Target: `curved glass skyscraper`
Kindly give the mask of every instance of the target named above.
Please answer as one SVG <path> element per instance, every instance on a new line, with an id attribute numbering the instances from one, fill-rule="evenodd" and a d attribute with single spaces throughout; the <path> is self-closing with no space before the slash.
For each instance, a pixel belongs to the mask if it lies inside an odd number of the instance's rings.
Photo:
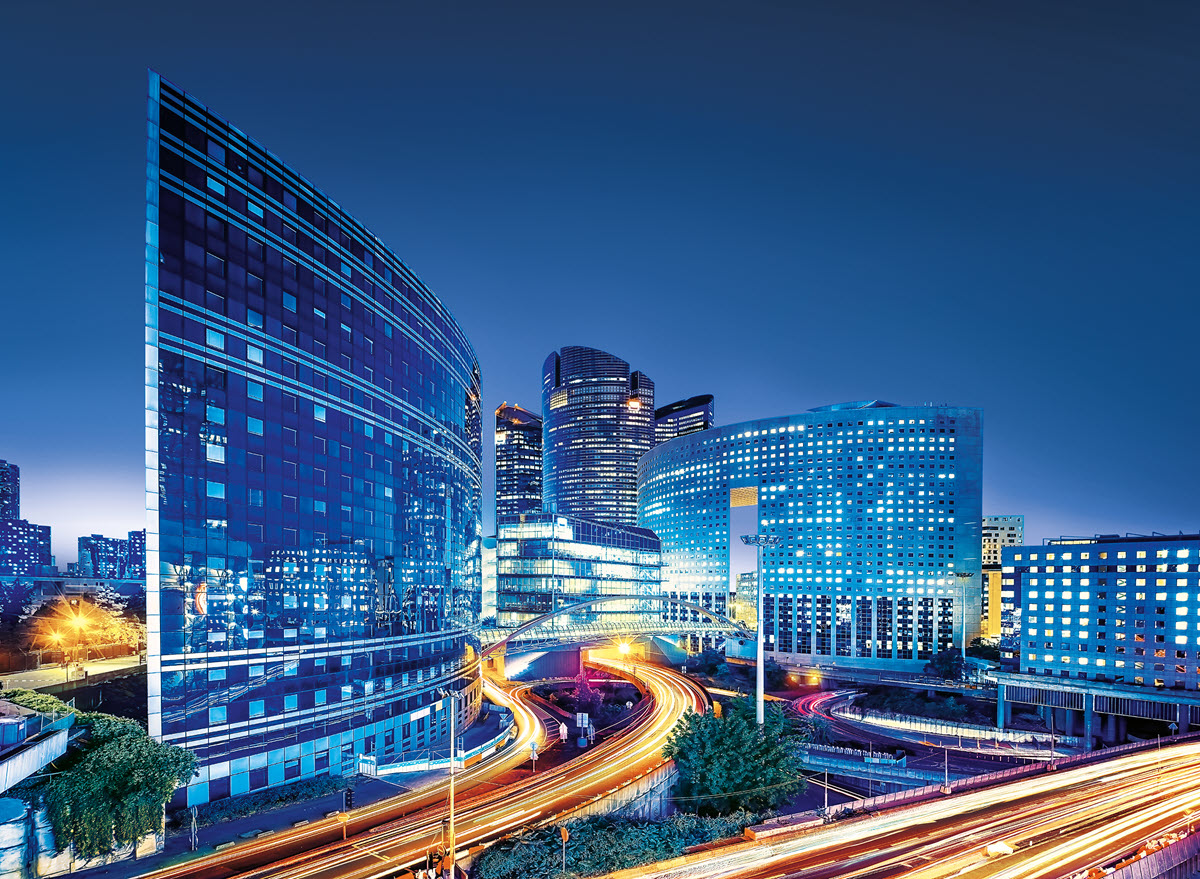
<path id="1" fill-rule="evenodd" d="M 479 602 L 481 515 L 480 371 L 472 347 L 446 308 L 388 248 L 326 195 L 204 105 L 151 74 L 148 113 L 146 300 L 147 584 L 150 732 L 200 755 L 200 774 L 185 790 L 189 805 L 307 777 L 352 772 L 359 754 L 385 762 L 429 748 L 448 731 L 448 708 L 457 702 L 463 722 L 477 714 L 480 699 L 477 648 L 469 629 Z"/>
<path id="2" fill-rule="evenodd" d="M 628 363 L 606 352 L 579 346 L 568 346 L 549 355 L 544 363 L 542 393 L 543 431 L 543 500 L 546 510 L 598 522 L 628 526 L 637 526 L 637 461 L 655 445 L 654 383 L 644 374 L 631 371 Z"/>
<path id="3" fill-rule="evenodd" d="M 942 406 L 903 407 L 871 400 L 705 430 L 662 443 L 642 458 L 639 467 L 639 522 L 662 540 L 663 593 L 721 610 L 729 592 L 731 532 L 731 507 L 755 506 L 758 531 L 780 537 L 780 545 L 763 551 L 764 626 L 770 649 L 780 661 L 918 670 L 938 651 L 960 646 L 979 634 L 981 550 L 981 412 L 976 409 Z"/>

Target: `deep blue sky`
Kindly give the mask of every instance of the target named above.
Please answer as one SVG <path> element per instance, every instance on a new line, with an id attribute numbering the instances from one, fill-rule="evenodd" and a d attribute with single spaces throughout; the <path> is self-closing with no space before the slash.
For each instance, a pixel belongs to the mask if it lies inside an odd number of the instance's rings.
<path id="1" fill-rule="evenodd" d="M 660 402 L 711 391 L 722 424 L 845 400 L 946 401 L 985 409 L 985 512 L 1027 514 L 1027 536 L 1200 528 L 1200 364 L 1195 343 L 1200 315 L 1200 3 L 904 2 L 824 3 L 7 3 L 0 10 L 2 337 L 0 354 L 0 457 L 22 465 L 25 516 L 53 526 L 60 564 L 73 559 L 76 535 L 142 526 L 142 280 L 145 68 L 151 66 L 213 107 L 323 188 L 397 251 L 449 305 L 475 344 L 483 367 L 486 415 L 503 400 L 538 406 L 540 362 L 562 344 L 588 344 L 620 355 L 656 380 Z"/>

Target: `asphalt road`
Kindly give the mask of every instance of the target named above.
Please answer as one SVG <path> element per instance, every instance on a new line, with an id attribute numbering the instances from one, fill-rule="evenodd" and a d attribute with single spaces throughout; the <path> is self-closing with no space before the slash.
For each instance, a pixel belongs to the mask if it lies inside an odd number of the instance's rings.
<path id="1" fill-rule="evenodd" d="M 639 678 L 651 694 L 641 718 L 619 734 L 566 763 L 498 787 L 491 781 L 516 765 L 528 762 L 529 742 L 546 740 L 546 719 L 526 705 L 527 684 L 504 691 L 494 682 L 487 682 L 487 698 L 513 709 L 518 729 L 518 740 L 502 755 L 456 776 L 456 847 L 461 854 L 467 847 L 500 837 L 521 827 L 542 824 L 662 765 L 661 747 L 678 717 L 687 709 L 702 709 L 707 699 L 702 689 L 680 675 L 643 664 L 595 663 Z M 147 879 L 221 879 L 235 875 L 244 879 L 364 879 L 392 875 L 399 869 L 424 862 L 427 852 L 440 840 L 447 812 L 445 783 L 352 812 L 348 817 L 346 841 L 342 840 L 341 826 L 335 818 L 259 840 L 180 865 L 147 874 Z"/>
<path id="2" fill-rule="evenodd" d="M 1200 809 L 1200 744 L 1188 743 L 1123 755 L 1074 769 L 1041 773 L 1029 778 L 825 826 L 727 846 L 698 864 L 668 862 L 638 869 L 636 876 L 680 879 L 886 879 L 901 876 L 922 879 L 962 876 L 974 879 L 1054 879 L 1083 876 L 1091 869 L 1107 865 L 1168 832 L 1188 832 Z"/>

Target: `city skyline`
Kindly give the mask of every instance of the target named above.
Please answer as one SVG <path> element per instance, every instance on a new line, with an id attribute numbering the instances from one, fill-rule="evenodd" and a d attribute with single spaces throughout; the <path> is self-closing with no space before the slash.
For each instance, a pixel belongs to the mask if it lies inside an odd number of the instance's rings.
<path id="1" fill-rule="evenodd" d="M 22 124 L 3 149 L 13 210 L 3 221 L 12 288 L 5 305 L 13 325 L 51 330 L 20 333 L 2 353 L 0 456 L 22 467 L 23 517 L 51 527 L 61 567 L 83 534 L 123 534 L 143 527 L 140 301 L 138 162 L 145 67 L 153 67 L 204 99 L 322 184 L 430 283 L 478 347 L 486 412 L 506 400 L 535 407 L 544 351 L 580 344 L 611 352 L 654 377 L 662 401 L 710 391 L 721 401 L 719 425 L 779 416 L 846 399 L 941 400 L 985 411 L 984 513 L 1024 512 L 1028 541 L 1070 533 L 1194 530 L 1199 477 L 1191 445 L 1200 420 L 1189 400 L 1187 329 L 1195 320 L 1196 259 L 1185 251 L 1200 200 L 1187 146 L 1198 133 L 1183 53 L 1196 29 L 1196 10 L 1166 6 L 1140 16 L 1092 3 L 1083 29 L 1070 6 L 1014 5 L 1000 11 L 866 5 L 868 12 L 754 8 L 749 15 L 652 7 L 630 24 L 619 12 L 597 21 L 580 12 L 409 10 L 365 33 L 362 14 L 286 17 L 268 5 L 244 11 L 254 22 L 287 21 L 279 40 L 253 45 L 179 9 L 113 17 L 81 5 L 54 22 L 38 7 L 5 10 L 13 45 L 4 53 L 8 103 Z M 1114 429 L 1105 418 L 1114 408 L 1171 412 L 1153 431 Z M 327 44 L 330 63 L 303 65 L 291 47 Z M 377 51 L 348 51 L 350 31 Z M 339 130 L 356 116 L 354 151 Z M 420 36 L 395 47 L 389 40 L 399 29 Z M 490 435 L 482 471 L 493 472 Z M 71 113 L 53 99 L 72 94 Z"/>

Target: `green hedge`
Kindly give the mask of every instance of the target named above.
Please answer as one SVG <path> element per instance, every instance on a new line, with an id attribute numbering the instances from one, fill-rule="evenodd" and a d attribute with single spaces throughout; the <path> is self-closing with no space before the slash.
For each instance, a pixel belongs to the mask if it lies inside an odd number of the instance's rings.
<path id="1" fill-rule="evenodd" d="M 682 855 L 687 847 L 741 835 L 745 827 L 760 822 L 765 816 L 742 811 L 715 819 L 680 813 L 662 821 L 652 822 L 606 816 L 595 817 L 565 823 L 570 835 L 567 845 L 567 874 L 562 873 L 562 844 L 558 825 L 520 833 L 491 847 L 481 854 L 472 871 L 472 879 L 558 879 L 562 877 L 587 877 L 639 866 Z"/>
<path id="2" fill-rule="evenodd" d="M 219 800 L 197 807 L 197 825 L 205 826 L 257 814 L 299 802 L 315 799 L 342 790 L 348 786 L 348 780 L 339 776 L 300 780 L 287 785 Z M 190 822 L 190 816 L 185 811 L 174 814 L 173 819 L 178 823 L 186 825 Z"/>

